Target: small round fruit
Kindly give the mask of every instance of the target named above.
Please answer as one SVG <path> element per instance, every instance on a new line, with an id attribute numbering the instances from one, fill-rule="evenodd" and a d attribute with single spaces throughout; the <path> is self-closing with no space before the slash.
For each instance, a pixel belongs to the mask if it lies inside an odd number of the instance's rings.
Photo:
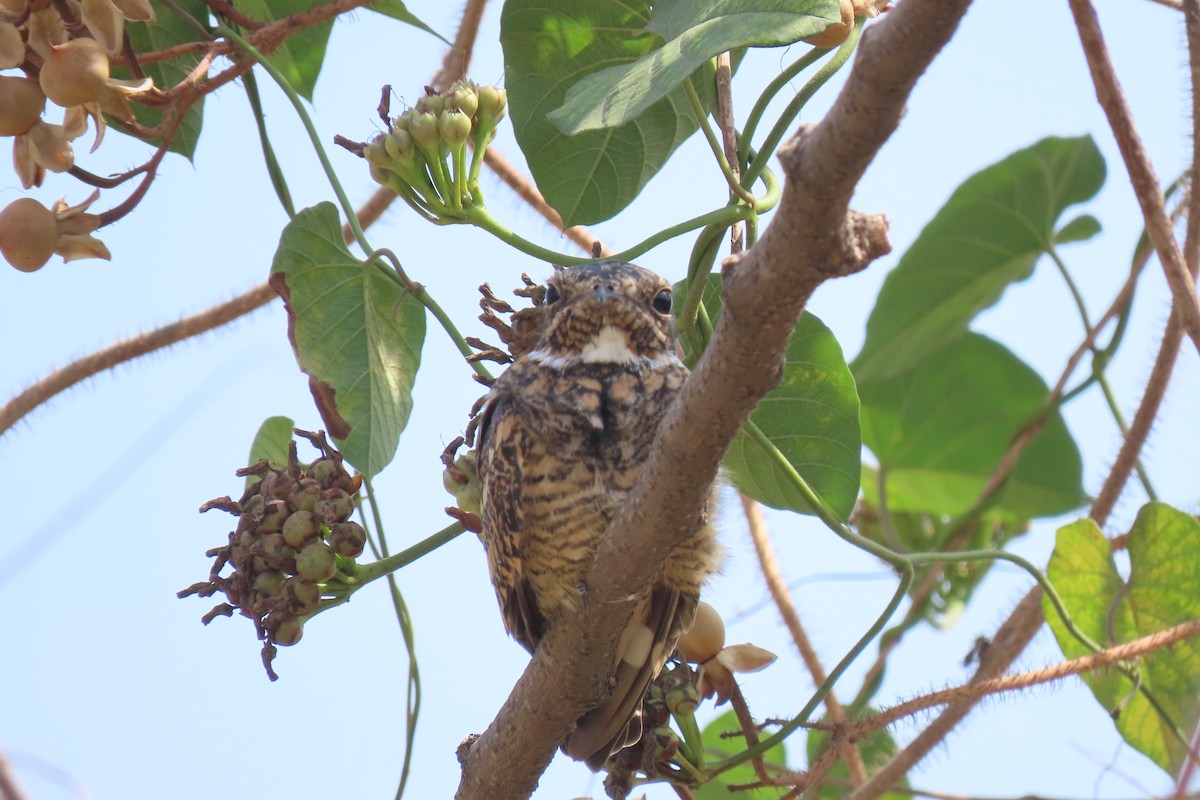
<path id="1" fill-rule="evenodd" d="M 289 506 L 295 511 L 312 511 L 320 492 L 320 486 L 316 481 L 309 478 L 304 478 L 299 481 L 289 493 L 287 498 Z"/>
<path id="2" fill-rule="evenodd" d="M 293 617 L 284 617 L 276 624 L 271 627 L 271 642 L 280 646 L 293 646 L 301 640 L 303 633 L 303 623 L 300 619 Z M 273 612 L 272 617 L 278 612 Z"/>
<path id="3" fill-rule="evenodd" d="M 329 544 L 337 554 L 349 558 L 356 558 L 361 555 L 364 550 L 367 539 L 366 531 L 356 522 L 348 521 L 335 524 L 331 527 Z"/>
<path id="4" fill-rule="evenodd" d="M 309 615 L 316 610 L 321 598 L 321 590 L 316 584 L 305 581 L 297 576 L 291 576 L 283 584 L 281 593 L 288 604 L 289 609 L 294 613 L 301 616 Z"/>
<path id="5" fill-rule="evenodd" d="M 354 507 L 349 494 L 340 489 L 331 489 L 323 492 L 319 498 L 314 504 L 313 515 L 324 524 L 330 524 L 347 521 L 353 513 Z"/>
<path id="6" fill-rule="evenodd" d="M 305 580 L 314 583 L 320 583 L 330 580 L 336 572 L 336 556 L 333 550 L 322 541 L 313 541 L 306 545 L 298 554 L 296 558 L 296 573 Z"/>
<path id="7" fill-rule="evenodd" d="M 73 107 L 98 100 L 107 86 L 109 75 L 109 61 L 103 45 L 90 38 L 79 38 L 54 47 L 45 60 L 39 76 L 39 82 L 44 93 L 53 102 L 64 107 Z"/>
<path id="8" fill-rule="evenodd" d="M 45 107 L 46 98 L 37 81 L 28 78 L 8 76 L 0 76 L 0 136 L 15 136 L 27 133 L 41 117 Z"/>
<path id="9" fill-rule="evenodd" d="M 703 663 L 714 657 L 724 646 L 725 640 L 724 624 L 718 613 L 708 604 L 702 601 L 697 606 L 695 619 L 689 631 L 679 638 L 677 646 L 689 661 L 695 663 Z"/>
<path id="10" fill-rule="evenodd" d="M 296 511 L 289 516 L 282 526 L 282 535 L 285 542 L 291 547 L 300 548 L 319 535 L 319 526 L 313 513 L 308 511 Z"/>
<path id="11" fill-rule="evenodd" d="M 32 198 L 24 197 L 16 200 L 0 212 L 0 252 L 11 265 L 22 272 L 33 272 L 45 265 L 53 253 L 58 241 L 57 221 L 53 213 Z"/>

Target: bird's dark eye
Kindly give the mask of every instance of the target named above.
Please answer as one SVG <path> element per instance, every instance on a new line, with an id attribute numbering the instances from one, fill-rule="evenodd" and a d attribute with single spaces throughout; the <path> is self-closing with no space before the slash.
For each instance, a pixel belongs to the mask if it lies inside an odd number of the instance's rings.
<path id="1" fill-rule="evenodd" d="M 560 297 L 558 290 L 552 285 L 547 285 L 544 297 L 544 304 L 552 304 L 558 301 Z"/>
<path id="2" fill-rule="evenodd" d="M 672 305 L 672 293 L 670 289 L 662 289 L 655 297 L 652 302 L 652 306 L 654 310 L 662 314 L 670 314 Z"/>

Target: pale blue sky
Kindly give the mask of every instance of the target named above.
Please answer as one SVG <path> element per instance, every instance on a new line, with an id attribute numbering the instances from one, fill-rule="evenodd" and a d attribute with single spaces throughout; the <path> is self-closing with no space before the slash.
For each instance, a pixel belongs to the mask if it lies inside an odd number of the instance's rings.
<path id="1" fill-rule="evenodd" d="M 0 557 L 0 743 L 37 800 L 69 796 L 67 790 L 31 768 L 40 761 L 74 775 L 96 799 L 392 796 L 402 753 L 405 658 L 400 637 L 382 585 L 310 624 L 302 644 L 279 654 L 275 685 L 263 674 L 251 625 L 241 618 L 200 626 L 205 601 L 175 599 L 174 592 L 208 574 L 204 550 L 223 542 L 230 520 L 194 512 L 209 497 L 236 493 L 249 442 L 263 418 L 284 413 L 310 429 L 320 424 L 287 342 L 279 304 L 213 334 L 117 370 L 55 400 L 0 440 L 0 494 L 8 514 Z M 896 252 L 857 276 L 822 287 L 810 306 L 837 334 L 849 358 L 858 350 L 867 313 L 883 276 L 959 182 L 976 170 L 1047 135 L 1094 134 L 1109 163 L 1109 181 L 1089 210 L 1106 226 L 1102 237 L 1066 252 L 1092 310 L 1099 314 L 1123 279 L 1140 224 L 1127 178 L 1096 102 L 1065 2 L 981 0 L 914 93 L 906 120 L 864 178 L 854 206 L 888 214 Z M 268 184 L 244 96 L 235 85 L 209 100 L 195 166 L 171 156 L 138 212 L 102 234 L 114 261 L 54 262 L 34 276 L 0 268 L 0 390 L 5 396 L 91 350 L 226 299 L 264 280 L 285 218 Z M 1118 798 L 1165 792 L 1170 784 L 1143 757 L 1121 745 L 1108 719 L 1078 682 L 983 704 L 912 776 L 914 786 L 953 793 Z M 466 535 L 398 575 L 413 617 L 425 698 L 410 789 L 412 798 L 449 797 L 459 778 L 453 750 L 463 736 L 485 728 L 525 664 L 525 652 L 504 636 L 478 541 Z M 409 545 L 446 525 L 438 453 L 462 428 L 479 390 L 444 335 L 431 324 L 415 394 L 415 410 L 395 463 L 377 479 L 392 547 Z M 883 566 L 845 545 L 811 519 L 772 513 L 769 521 L 801 614 L 826 664 L 834 664 L 881 610 L 894 585 Z M 1118 68 L 1161 178 L 1178 175 L 1190 148 L 1181 17 L 1151 2 L 1105 0 L 1099 6 Z M 338 23 L 315 100 L 322 137 L 370 135 L 381 83 L 413 100 L 441 60 L 440 42 L 371 13 Z M 473 287 L 486 279 L 503 295 L 527 271 L 541 279 L 548 268 L 472 229 L 431 227 L 399 205 L 368 233 L 374 247 L 391 247 L 469 334 L 483 336 Z M 1025 575 L 997 567 L 954 628 L 914 632 L 893 660 L 878 700 L 884 704 L 967 678 L 961 660 L 977 636 L 990 634 L 1030 584 Z M 1082 334 L 1062 280 L 1044 265 L 976 325 L 1026 358 L 1051 384 Z M 724 189 L 701 138 L 693 137 L 631 208 L 595 232 L 616 250 L 724 201 Z M 1148 451 L 1152 473 L 1164 500 L 1196 510 L 1194 402 L 1200 383 L 1195 352 L 1186 345 L 1175 387 Z M 730 626 L 729 641 L 752 641 L 781 655 L 776 666 L 743 682 L 758 716 L 789 716 L 805 703 L 812 687 L 782 626 L 768 607 Z M 1131 412 L 1156 348 L 1168 297 L 1156 264 L 1140 288 L 1126 344 L 1110 372 L 1123 406 Z M 333 198 L 291 110 L 264 78 L 269 125 L 299 207 Z M 729 561 L 708 597 L 729 619 L 766 597 L 742 522 L 732 511 L 722 520 Z M 1120 443 L 1099 399 L 1090 395 L 1068 407 L 1065 416 L 1084 453 L 1086 488 L 1095 492 Z M 569 250 L 556 233 L 491 178 L 483 179 L 492 213 L 535 242 Z M 779 48 L 748 57 L 733 88 L 742 118 L 760 87 L 798 53 Z M 536 797 L 604 796 L 585 768 L 558 757 Z M 497 2 L 487 15 L 472 76 L 482 82 L 502 81 Z M 113 134 L 84 166 L 99 174 L 140 163 L 149 152 Z M 638 260 L 672 279 L 683 277 L 690 241 L 675 240 Z M 334 149 L 332 157 L 352 198 L 363 200 L 374 187 L 359 161 Z M 1053 543 L 1054 521 L 1037 524 L 1015 549 L 1043 565 Z M 412 2 L 412 10 L 448 37 L 455 27 L 453 4 Z M 36 197 L 77 201 L 86 194 L 70 179 L 52 178 Z M 1019 662 L 1029 669 L 1059 658 L 1045 633 Z M 1130 522 L 1142 498 L 1130 495 L 1112 519 L 1113 531 Z M 16 178 L 0 166 L 0 204 L 20 196 Z M 869 656 L 845 678 L 843 694 L 853 694 Z M 520 161 L 506 124 L 495 146 Z M 812 103 L 812 121 L 834 96 L 837 81 Z"/>

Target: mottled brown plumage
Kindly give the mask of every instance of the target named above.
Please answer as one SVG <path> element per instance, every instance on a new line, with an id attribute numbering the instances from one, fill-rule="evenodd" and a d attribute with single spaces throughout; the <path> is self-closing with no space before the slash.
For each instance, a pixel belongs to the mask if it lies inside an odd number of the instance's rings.
<path id="1" fill-rule="evenodd" d="M 611 261 L 561 270 L 549 279 L 544 307 L 545 320 L 537 346 L 510 366 L 495 383 L 480 424 L 479 469 L 483 492 L 481 520 L 490 569 L 507 631 L 532 653 L 549 627 L 580 609 L 586 595 L 584 580 L 608 523 L 638 480 L 663 415 L 689 373 L 678 358 L 670 311 L 670 286 L 660 276 L 628 263 Z M 691 625 L 702 582 L 716 569 L 721 554 L 710 526 L 706 525 L 673 553 L 656 584 L 640 603 L 614 657 L 615 676 L 611 700 L 585 715 L 563 749 L 598 770 L 610 753 L 636 741 L 641 732 L 638 714 L 645 688 L 674 649 L 677 637 Z"/>

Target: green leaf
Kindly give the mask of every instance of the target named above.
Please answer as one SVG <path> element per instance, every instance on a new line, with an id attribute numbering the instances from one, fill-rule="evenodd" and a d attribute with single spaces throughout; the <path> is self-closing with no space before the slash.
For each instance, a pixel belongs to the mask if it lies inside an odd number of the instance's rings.
<path id="1" fill-rule="evenodd" d="M 567 137 L 546 116 L 561 105 L 569 87 L 585 76 L 612 65 L 634 61 L 649 52 L 658 38 L 644 29 L 649 19 L 650 0 L 561 0 L 553 4 L 539 0 L 507 0 L 501 14 L 501 39 L 505 60 L 509 110 L 516 138 L 540 191 L 562 217 L 566 226 L 595 223 L 611 218 L 630 203 L 676 149 L 698 126 L 681 88 L 646 109 L 638 119 L 620 127 Z M 711 81 L 697 84 L 702 98 L 712 99 Z"/>
<path id="2" fill-rule="evenodd" d="M 788 462 L 843 520 L 849 517 L 859 490 L 862 442 L 859 427 L 859 406 L 854 380 L 844 360 L 840 345 L 830 330 L 816 316 L 806 312 L 800 318 L 789 342 L 781 382 L 758 403 L 750 418 Z M 815 513 L 768 450 L 742 429 L 731 445 L 723 464 L 736 487 L 746 495 L 769 506 L 810 514 Z M 714 321 L 720 313 L 720 278 L 710 275 L 705 293 L 704 306 Z M 684 348 L 690 359 L 698 345 L 694 339 L 685 337 Z M 686 293 L 686 283 L 676 286 L 676 296 L 682 298 Z"/>
<path id="3" fill-rule="evenodd" d="M 731 797 L 745 798 L 749 800 L 776 800 L 784 793 L 784 789 L 764 787 L 739 792 L 735 795 L 730 794 L 729 786 L 751 784 L 758 781 L 753 765 L 745 762 L 725 771 L 692 792 L 697 800 L 727 800 Z M 747 747 L 741 728 L 734 711 L 730 710 L 710 722 L 701 732 L 707 760 L 724 759 L 744 751 Z M 768 767 L 786 768 L 786 749 L 781 743 L 765 751 L 763 758 Z M 726 732 L 734 735 L 725 738 Z"/>
<path id="4" fill-rule="evenodd" d="M 1113 563 L 1110 544 L 1092 520 L 1082 520 L 1060 528 L 1047 572 L 1077 626 L 1094 641 L 1106 647 L 1146 636 L 1200 617 L 1200 520 L 1162 503 L 1149 503 L 1141 509 L 1127 538 L 1131 566 L 1128 584 L 1123 583 Z M 1100 704 L 1115 717 L 1117 729 L 1126 741 L 1172 775 L 1177 774 L 1186 756 L 1185 744 L 1175 732 L 1190 736 L 1200 719 L 1200 643 L 1191 638 L 1141 657 L 1136 666 L 1142 687 L 1151 692 L 1165 714 L 1165 718 L 1124 674 L 1113 668 L 1083 676 Z M 1068 633 L 1048 600 L 1043 600 L 1046 617 L 1067 659 L 1086 655 L 1090 651 Z"/>
<path id="5" fill-rule="evenodd" d="M 1055 244 L 1062 244 L 1079 242 L 1088 240 L 1099 234 L 1102 230 L 1102 226 L 1098 219 L 1089 214 L 1084 214 L 1069 222 L 1057 231 L 1054 238 Z"/>
<path id="6" fill-rule="evenodd" d="M 156 22 L 131 24 L 125 26 L 133 49 L 140 54 L 165 49 L 172 46 L 195 41 L 198 33 L 174 11 L 164 6 L 158 8 Z M 165 60 L 144 64 L 143 71 L 159 89 L 171 89 L 187 76 L 195 66 L 196 58 L 193 53 Z M 202 127 L 204 98 L 200 97 L 188 108 L 183 117 L 169 149 L 191 160 L 194 155 Z M 131 103 L 134 115 L 139 124 L 148 127 L 156 127 L 162 119 L 162 109 Z M 178 5 L 196 19 L 207 20 L 209 11 L 203 0 L 179 0 Z M 113 76 L 120 78 L 129 78 L 133 76 L 127 68 L 113 68 Z"/>
<path id="7" fill-rule="evenodd" d="M 404 3 L 400 0 L 376 0 L 367 7 L 371 10 L 383 15 L 400 21 L 427 32 L 433 35 L 448 45 L 452 43 L 409 11 Z"/>
<path id="8" fill-rule="evenodd" d="M 858 379 L 864 443 L 872 450 L 885 474 L 889 510 L 921 512 L 949 516 L 961 515 L 971 507 L 1017 432 L 1042 410 L 1050 390 L 1035 372 L 1003 346 L 979 334 L 967 333 L 945 346 L 935 354 L 892 378 L 867 377 Z M 1064 513 L 1084 503 L 1081 456 L 1059 412 L 1054 412 L 1041 433 L 1026 448 L 992 509 L 1019 520 Z"/>
<path id="9" fill-rule="evenodd" d="M 562 106 L 548 114 L 552 122 L 568 135 L 590 130 L 619 127 L 636 119 L 644 110 L 679 87 L 691 74 L 720 53 L 745 47 L 770 47 L 787 45 L 823 31 L 832 23 L 840 21 L 838 0 L 710 0 L 698 3 L 691 0 L 675 0 L 655 3 L 647 29 L 661 35 L 663 42 L 638 60 L 594 72 L 569 88 Z"/>
<path id="10" fill-rule="evenodd" d="M 322 67 L 328 41 L 333 25 L 333 19 L 325 22 L 292 32 L 282 44 L 266 56 L 267 60 L 281 71 L 293 88 L 311 102 L 317 79 Z M 271 22 L 324 4 L 323 0 L 238 0 L 238 10 L 257 21 Z"/>
<path id="11" fill-rule="evenodd" d="M 1105 164 L 1093 140 L 1088 136 L 1077 138 L 1046 138 L 967 178 L 918 237 L 885 281 L 869 319 L 865 344 L 852 365 L 858 379 L 892 377 L 949 342 L 966 330 L 973 317 L 996 302 L 1009 284 L 1028 278 L 1037 260 L 1055 240 L 1055 223 L 1066 208 L 1095 196 L 1105 179 Z"/>
<path id="12" fill-rule="evenodd" d="M 247 465 L 253 465 L 264 458 L 277 467 L 287 465 L 289 446 L 292 439 L 295 423 L 291 418 L 284 416 L 273 416 L 263 421 L 252 442 Z M 246 475 L 246 487 L 261 480 L 257 475 Z"/>
<path id="13" fill-rule="evenodd" d="M 393 280 L 379 263 L 366 264 L 353 256 L 344 244 L 339 217 L 333 204 L 325 202 L 301 211 L 285 228 L 273 263 L 271 282 L 286 302 L 289 318 L 289 334 L 301 369 L 308 374 L 313 394 L 326 425 L 348 460 L 370 478 L 390 463 L 412 409 L 411 391 L 419 365 L 425 330 L 425 308 Z"/>

